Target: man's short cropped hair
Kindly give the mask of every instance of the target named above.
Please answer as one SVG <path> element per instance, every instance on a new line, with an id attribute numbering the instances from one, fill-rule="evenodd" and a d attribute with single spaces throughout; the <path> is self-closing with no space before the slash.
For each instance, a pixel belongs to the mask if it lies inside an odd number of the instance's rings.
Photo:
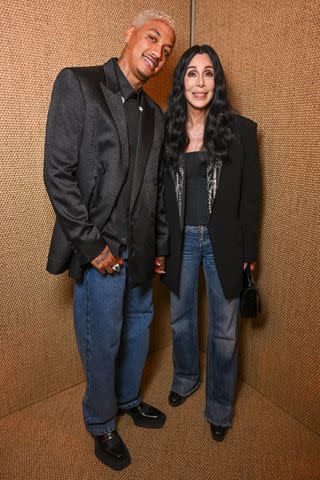
<path id="1" fill-rule="evenodd" d="M 147 10 L 138 14 L 135 18 L 132 24 L 134 27 L 139 28 L 150 20 L 157 20 L 162 21 L 168 24 L 173 31 L 175 32 L 175 23 L 173 19 L 167 14 L 161 11 L 155 10 Z"/>

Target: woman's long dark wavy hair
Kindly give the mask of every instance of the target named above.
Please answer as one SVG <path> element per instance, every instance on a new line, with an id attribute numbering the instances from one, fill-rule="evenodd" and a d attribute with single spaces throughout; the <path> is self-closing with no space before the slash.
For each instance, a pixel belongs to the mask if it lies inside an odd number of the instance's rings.
<path id="1" fill-rule="evenodd" d="M 214 71 L 214 78 L 215 84 L 214 91 L 214 95 L 207 114 L 205 125 L 203 149 L 207 151 L 209 155 L 209 161 L 215 164 L 220 161 L 225 162 L 228 157 L 228 147 L 234 136 L 233 131 L 233 116 L 227 93 L 227 87 L 224 72 L 219 57 L 213 48 L 208 45 L 196 45 L 191 47 L 183 54 L 174 71 L 173 84 L 169 97 L 169 108 L 165 116 L 166 121 L 165 134 L 165 163 L 166 167 L 176 170 L 180 154 L 184 152 L 189 142 L 186 130 L 187 116 L 187 103 L 184 92 L 184 80 L 187 68 L 193 57 L 197 54 L 207 54 L 211 59 Z"/>

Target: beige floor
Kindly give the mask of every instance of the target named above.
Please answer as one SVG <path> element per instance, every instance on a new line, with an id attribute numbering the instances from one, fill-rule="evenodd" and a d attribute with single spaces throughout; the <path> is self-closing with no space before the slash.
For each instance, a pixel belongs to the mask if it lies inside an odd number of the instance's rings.
<path id="1" fill-rule="evenodd" d="M 170 384 L 171 368 L 171 348 L 165 348 L 151 355 L 147 365 L 143 390 L 145 399 L 162 409 L 167 415 L 167 421 L 162 430 L 149 430 L 135 427 L 130 418 L 123 417 L 119 420 L 118 429 L 131 452 L 132 464 L 121 472 L 114 472 L 98 462 L 92 453 L 92 439 L 86 432 L 82 424 L 80 405 L 84 384 L 78 385 L 50 398 L 7 417 L 0 421 L 1 448 L 0 453 L 0 480 L 87 480 L 104 480 L 118 478 L 137 480 L 179 479 L 242 480 L 320 480 L 320 438 L 245 383 L 240 383 L 237 399 L 235 423 L 224 443 L 218 444 L 211 439 L 209 426 L 202 416 L 205 392 L 203 387 L 178 408 L 172 409 L 167 403 L 167 395 Z"/>

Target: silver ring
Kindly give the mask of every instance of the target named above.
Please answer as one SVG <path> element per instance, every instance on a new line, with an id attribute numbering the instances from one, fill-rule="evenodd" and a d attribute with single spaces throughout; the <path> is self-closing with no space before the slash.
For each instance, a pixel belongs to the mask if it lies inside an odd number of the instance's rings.
<path id="1" fill-rule="evenodd" d="M 117 262 L 112 268 L 113 271 L 115 272 L 119 272 L 120 270 L 120 266 Z"/>

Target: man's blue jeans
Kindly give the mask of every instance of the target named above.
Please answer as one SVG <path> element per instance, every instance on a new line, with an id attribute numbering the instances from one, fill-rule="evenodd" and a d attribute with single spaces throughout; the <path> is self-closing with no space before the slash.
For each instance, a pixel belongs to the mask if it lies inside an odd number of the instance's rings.
<path id="1" fill-rule="evenodd" d="M 78 349 L 80 353 L 87 381 L 87 385 L 83 401 L 83 415 L 85 424 L 89 432 L 94 435 L 99 435 L 114 430 L 116 425 L 116 416 L 119 408 L 130 408 L 140 403 L 140 382 L 148 350 L 149 340 L 149 328 L 153 316 L 152 293 L 151 288 L 145 289 L 139 286 L 132 289 L 128 275 L 127 260 L 125 260 L 120 272 L 110 275 L 103 276 L 93 266 L 86 269 L 82 282 L 76 282 L 74 290 L 74 320 Z"/>
<path id="2" fill-rule="evenodd" d="M 198 283 L 199 267 L 202 261 L 206 281 L 209 307 L 207 351 L 206 362 L 206 400 L 205 415 L 208 421 L 214 425 L 227 426 L 232 425 L 232 414 L 237 372 L 237 318 L 239 303 L 239 298 L 229 300 L 225 299 L 217 272 L 207 227 L 203 226 L 185 226 L 181 273 L 180 296 L 171 293 L 171 322 L 173 334 L 173 354 L 174 372 L 171 390 L 181 395 L 189 395 L 200 383 L 197 307 Z"/>

